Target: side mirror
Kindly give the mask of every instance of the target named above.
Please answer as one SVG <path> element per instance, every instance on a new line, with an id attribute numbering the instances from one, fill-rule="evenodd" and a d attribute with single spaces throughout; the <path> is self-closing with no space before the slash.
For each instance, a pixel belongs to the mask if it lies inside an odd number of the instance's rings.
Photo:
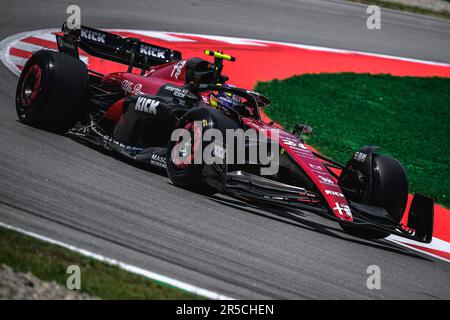
<path id="1" fill-rule="evenodd" d="M 298 139 L 302 140 L 303 133 L 304 134 L 311 134 L 313 130 L 312 127 L 309 126 L 304 124 L 296 123 L 294 126 L 293 133 Z"/>

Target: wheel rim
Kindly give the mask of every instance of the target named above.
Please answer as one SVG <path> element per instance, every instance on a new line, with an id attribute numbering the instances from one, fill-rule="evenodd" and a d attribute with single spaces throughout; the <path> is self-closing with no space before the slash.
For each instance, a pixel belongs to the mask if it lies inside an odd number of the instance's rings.
<path id="1" fill-rule="evenodd" d="M 195 153 L 199 150 L 200 146 L 201 132 L 201 128 L 193 123 L 195 122 L 191 122 L 186 124 L 183 128 L 189 131 L 191 135 L 191 139 L 187 141 L 183 141 L 184 145 L 179 149 L 177 149 L 181 151 L 177 152 L 175 146 L 178 146 L 181 142 L 179 141 L 175 143 L 174 147 L 171 152 L 171 161 L 174 165 L 174 169 L 181 172 L 186 170 L 189 166 L 194 163 L 194 157 Z M 192 145 L 192 137 L 194 137 L 194 142 Z M 190 149 L 190 154 L 188 155 L 187 153 Z"/>
<path id="2" fill-rule="evenodd" d="M 28 110 L 32 108 L 33 105 L 36 100 L 41 88 L 42 70 L 36 63 L 29 68 L 27 69 L 25 74 L 23 80 L 20 92 L 20 108 L 23 113 Z"/>

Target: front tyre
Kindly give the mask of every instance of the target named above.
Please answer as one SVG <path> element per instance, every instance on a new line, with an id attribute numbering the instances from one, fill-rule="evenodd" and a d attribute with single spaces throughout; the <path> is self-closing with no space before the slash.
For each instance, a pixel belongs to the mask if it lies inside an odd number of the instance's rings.
<path id="1" fill-rule="evenodd" d="M 88 89 L 88 73 L 86 65 L 81 61 L 70 56 L 61 53 L 48 50 L 40 50 L 35 53 L 27 62 L 20 76 L 16 92 L 16 109 L 18 118 L 21 122 L 47 130 L 62 133 L 72 128 L 85 112 L 85 108 Z"/>
<path id="2" fill-rule="evenodd" d="M 357 199 L 359 202 L 384 208 L 388 213 L 392 221 L 398 225 L 401 221 L 407 204 L 408 188 L 406 174 L 403 167 L 398 160 L 379 154 L 373 152 L 372 159 L 372 177 L 370 189 L 371 191 L 363 201 Z M 362 238 L 371 239 L 381 239 L 390 235 L 390 233 L 373 229 L 366 227 L 357 227 L 345 224 L 341 224 L 342 229 L 348 233 Z"/>
<path id="3" fill-rule="evenodd" d="M 169 142 L 167 150 L 167 169 L 168 175 L 173 184 L 180 187 L 194 189 L 200 188 L 202 184 L 202 176 L 203 164 L 194 164 L 194 156 L 196 152 L 203 152 L 200 150 L 202 135 L 202 128 L 193 122 L 188 122 L 182 127 L 188 135 L 187 139 L 183 139 L 184 137 L 180 136 L 178 140 Z"/>

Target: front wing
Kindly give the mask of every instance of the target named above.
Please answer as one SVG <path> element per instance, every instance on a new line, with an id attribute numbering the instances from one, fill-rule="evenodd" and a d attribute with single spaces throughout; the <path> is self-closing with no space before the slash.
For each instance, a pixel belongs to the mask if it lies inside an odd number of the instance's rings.
<path id="1" fill-rule="evenodd" d="M 331 212 L 329 208 L 323 206 L 318 194 L 299 187 L 285 184 L 242 171 L 235 171 L 231 172 L 223 171 L 216 166 L 204 166 L 203 175 L 206 183 L 224 193 L 266 203 L 309 211 L 339 223 L 364 228 L 368 228 L 388 233 L 420 242 L 427 243 L 431 242 L 432 238 L 434 215 L 434 203 L 432 199 L 417 193 L 414 196 L 408 215 L 409 219 L 407 225 L 398 224 L 391 220 L 384 208 L 348 201 L 354 221 L 347 221 L 339 218 Z"/>

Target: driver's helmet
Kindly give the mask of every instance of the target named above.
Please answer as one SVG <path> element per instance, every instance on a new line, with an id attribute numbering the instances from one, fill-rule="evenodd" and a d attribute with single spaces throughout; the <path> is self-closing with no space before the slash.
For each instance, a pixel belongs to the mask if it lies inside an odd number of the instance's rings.
<path id="1" fill-rule="evenodd" d="M 224 91 L 212 91 L 210 94 L 209 101 L 210 105 L 217 108 L 217 107 L 221 107 L 227 109 L 232 109 L 236 106 L 242 104 L 242 99 L 240 96 Z M 223 84 L 222 86 L 231 88 L 236 86 L 234 86 L 230 84 Z"/>

